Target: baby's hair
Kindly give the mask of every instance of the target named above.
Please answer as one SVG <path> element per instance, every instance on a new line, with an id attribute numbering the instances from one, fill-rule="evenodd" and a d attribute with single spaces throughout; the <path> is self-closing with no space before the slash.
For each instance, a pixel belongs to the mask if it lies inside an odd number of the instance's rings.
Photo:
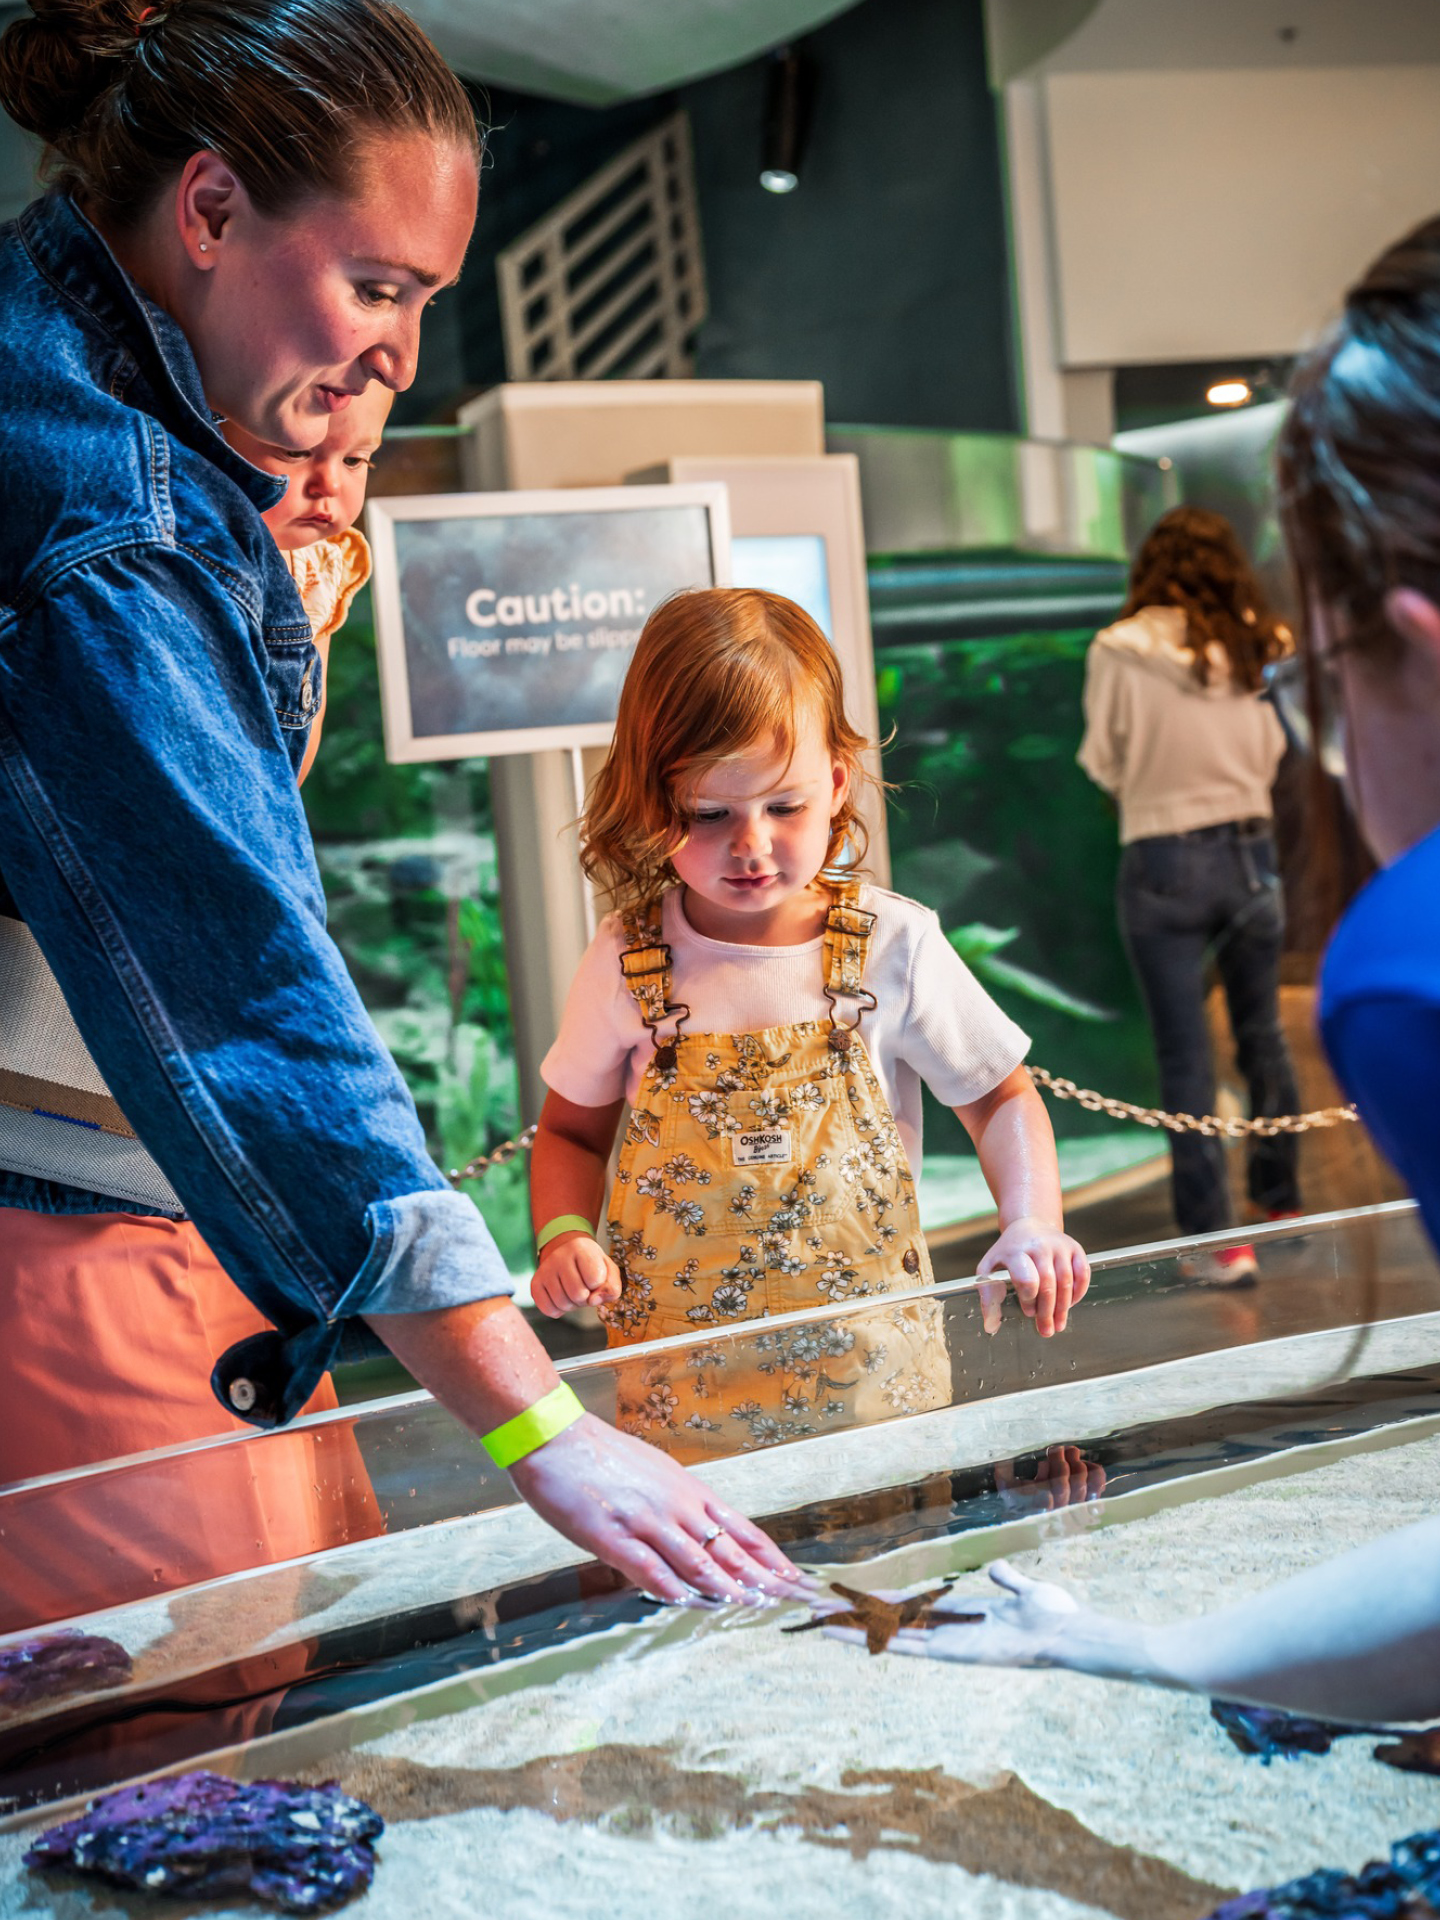
<path id="1" fill-rule="evenodd" d="M 834 650 L 811 617 L 789 598 L 749 588 L 710 588 L 679 593 L 664 601 L 647 619 L 621 691 L 615 737 L 582 821 L 581 862 L 588 877 L 620 908 L 652 902 L 676 878 L 670 859 L 689 831 L 684 791 L 712 767 L 773 742 L 778 754 L 792 755 L 806 710 L 818 717 L 827 751 L 850 772 L 848 791 L 832 823 L 826 869 L 834 866 L 848 841 L 854 852 L 853 872 L 866 851 L 866 835 L 856 802 L 869 776 L 861 760 L 868 742 L 845 718 L 841 670 Z"/>

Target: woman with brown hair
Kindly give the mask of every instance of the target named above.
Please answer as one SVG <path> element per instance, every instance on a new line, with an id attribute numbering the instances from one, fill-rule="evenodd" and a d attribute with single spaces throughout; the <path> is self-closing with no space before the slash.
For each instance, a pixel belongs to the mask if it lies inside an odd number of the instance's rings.
<path id="1" fill-rule="evenodd" d="M 459 272 L 474 218 L 481 149 L 468 96 L 411 19 L 389 0 L 35 0 L 0 40 L 0 105 L 47 144 L 52 190 L 0 234 L 0 974 L 64 997 L 84 1044 L 82 1061 L 52 1059 L 42 1025 L 0 1024 L 0 1270 L 0 1483 L 214 1434 L 241 1420 L 280 1427 L 304 1407 L 334 1361 L 379 1339 L 480 1435 L 528 1501 L 576 1541 L 663 1597 L 738 1597 L 794 1574 L 766 1537 L 664 1457 L 585 1414 L 512 1304 L 507 1273 L 478 1214 L 430 1161 L 413 1105 L 324 929 L 324 902 L 296 782 L 322 689 L 309 620 L 261 514 L 284 489 L 225 444 L 222 418 L 270 448 L 301 452 L 373 381 L 400 390 L 413 380 L 422 310 Z M 137 1542 L 112 1525 L 103 1551 L 142 1568 L 157 1535 L 198 1577 L 221 1569 L 208 1548 L 185 1559 L 194 1513 L 147 1513 Z M 254 1501 L 209 1515 L 221 1557 L 255 1520 Z"/>
<path id="2" fill-rule="evenodd" d="M 1078 762 L 1118 802 L 1123 849 L 1118 890 L 1120 925 L 1154 1033 L 1165 1109 L 1199 1115 L 1213 1111 L 1215 1082 L 1205 1011 L 1207 969 L 1212 962 L 1222 982 L 1252 1115 L 1294 1112 L 1297 1089 L 1279 1018 L 1278 981 L 1285 918 L 1273 837 L 1271 789 L 1285 745 L 1281 725 L 1262 695 L 1264 667 L 1288 651 L 1289 633 L 1268 611 L 1261 589 L 1228 521 L 1200 508 L 1180 507 L 1162 516 L 1141 546 L 1120 620 L 1097 635 L 1087 658 L 1084 737 Z M 1172 1195 L 1177 1226 L 1185 1236 L 1219 1231 L 1234 1224 L 1223 1145 L 1197 1133 L 1172 1134 Z M 1247 1162 L 1250 1199 L 1270 1219 L 1299 1211 L 1294 1138 L 1255 1141 Z M 1238 1246 L 1190 1262 L 1193 1277 L 1218 1286 L 1250 1283 L 1258 1268 L 1253 1249 Z"/>

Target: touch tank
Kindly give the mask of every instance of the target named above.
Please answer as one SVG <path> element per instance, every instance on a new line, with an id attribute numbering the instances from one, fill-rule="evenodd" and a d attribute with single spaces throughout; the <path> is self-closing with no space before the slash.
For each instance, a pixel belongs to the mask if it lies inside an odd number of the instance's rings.
<path id="1" fill-rule="evenodd" d="M 0 1725 L 0 1786 L 10 1810 L 0 1842 L 0 1913 L 35 1911 L 49 1890 L 18 1863 L 24 1844 L 71 1800 L 138 1774 L 204 1763 L 246 1777 L 339 1778 L 389 1819 L 376 1886 L 354 1912 L 470 1912 L 480 1883 L 493 1913 L 630 1911 L 638 1876 L 666 1870 L 667 1906 L 696 1916 L 722 1895 L 746 1911 L 1198 1916 L 1229 1892 L 1328 1864 L 1356 1867 L 1402 1834 L 1436 1824 L 1437 1781 L 1373 1759 L 1374 1738 L 1267 1765 L 1241 1754 L 1199 1700 L 1070 1676 L 931 1667 L 780 1632 L 803 1612 L 657 1609 L 567 1548 L 480 1466 L 479 1448 L 421 1396 L 318 1417 L 353 1431 L 387 1520 L 387 1534 L 305 1560 L 167 1592 L 162 1584 L 61 1624 L 121 1648 L 132 1670 L 93 1693 L 10 1708 Z M 1264 1230 L 1261 1285 L 1244 1298 L 1196 1294 L 1173 1245 L 1107 1258 L 1070 1336 L 1042 1344 L 1010 1305 L 992 1335 L 974 1281 L 937 1289 L 957 1392 L 950 1408 L 734 1456 L 708 1468 L 716 1489 L 764 1521 L 803 1563 L 858 1590 L 972 1585 L 1000 1553 L 1118 1613 L 1164 1618 L 1217 1603 L 1430 1511 L 1440 1452 L 1440 1278 L 1410 1206 L 1403 1204 Z M 208 1447 L 191 1447 L 0 1495 L 0 1528 L 10 1530 L 22 1502 L 94 1506 L 133 1496 L 203 1501 Z M 588 1405 L 605 1410 L 615 1362 L 585 1355 L 566 1371 Z M 862 1301 L 808 1319 L 822 1333 L 878 1308 Z M 67 1914 L 112 1912 L 104 1898 L 69 1886 Z M 220 1444 L 255 1450 L 274 1443 L 258 1433 Z"/>

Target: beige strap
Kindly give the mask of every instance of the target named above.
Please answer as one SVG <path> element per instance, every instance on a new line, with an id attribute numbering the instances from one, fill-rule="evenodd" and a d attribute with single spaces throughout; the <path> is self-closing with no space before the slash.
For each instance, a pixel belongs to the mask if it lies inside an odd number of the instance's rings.
<path id="1" fill-rule="evenodd" d="M 858 997 L 864 992 L 863 977 L 876 915 L 859 907 L 860 883 L 851 880 L 831 884 L 832 903 L 827 919 L 824 940 L 825 984 L 828 995 Z"/>
<path id="2" fill-rule="evenodd" d="M 673 975 L 672 955 L 662 936 L 661 912 L 658 903 L 649 903 L 645 907 L 624 911 L 622 920 L 627 946 L 620 956 L 621 971 L 644 1024 L 653 1032 L 670 1010 Z"/>
<path id="3" fill-rule="evenodd" d="M 0 1068 L 0 1104 L 49 1118 L 65 1120 L 130 1139 L 137 1137 L 114 1098 L 23 1074 L 6 1068 Z"/>

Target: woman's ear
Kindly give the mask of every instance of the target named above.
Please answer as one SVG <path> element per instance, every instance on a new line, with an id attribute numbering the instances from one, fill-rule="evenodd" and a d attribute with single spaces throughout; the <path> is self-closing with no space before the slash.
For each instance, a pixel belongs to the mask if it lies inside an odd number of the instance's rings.
<path id="1" fill-rule="evenodd" d="M 182 246 L 193 265 L 203 271 L 214 266 L 227 229 L 236 214 L 249 209 L 249 196 L 235 171 L 216 153 L 204 151 L 192 155 L 182 172 L 176 191 L 175 215 Z"/>
<path id="2" fill-rule="evenodd" d="M 1385 617 L 1394 632 L 1412 654 L 1419 657 L 1414 664 L 1422 664 L 1440 684 L 1440 606 L 1417 589 L 1402 587 L 1393 589 L 1386 594 L 1384 604 Z"/>

